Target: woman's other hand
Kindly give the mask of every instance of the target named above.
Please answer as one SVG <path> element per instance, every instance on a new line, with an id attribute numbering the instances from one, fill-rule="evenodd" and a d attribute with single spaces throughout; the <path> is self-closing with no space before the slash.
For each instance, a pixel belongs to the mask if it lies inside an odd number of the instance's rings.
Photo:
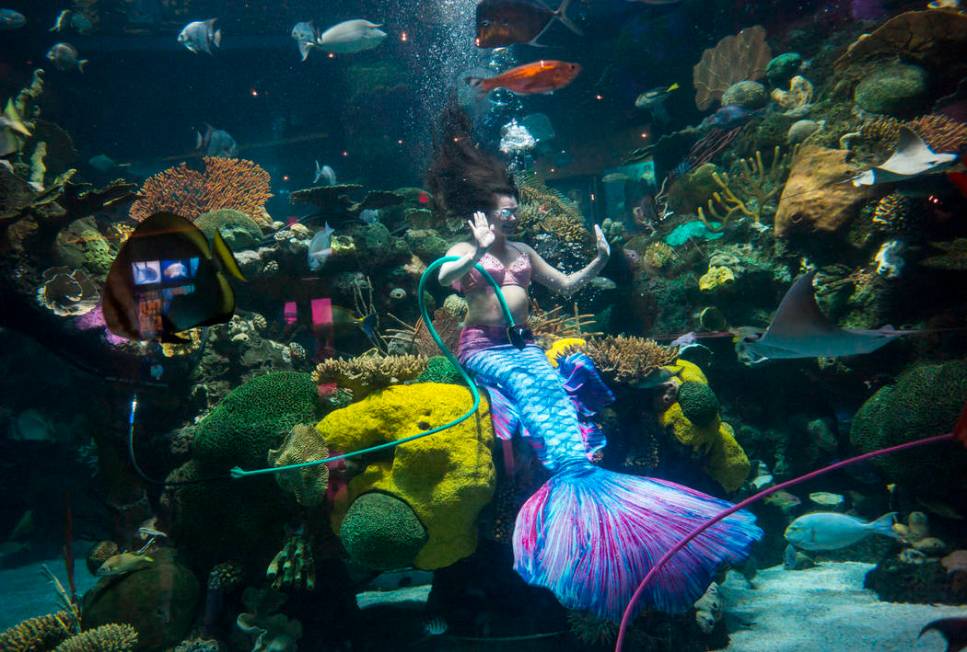
<path id="1" fill-rule="evenodd" d="M 474 212 L 474 217 L 473 221 L 467 221 L 474 239 L 479 250 L 485 251 L 493 244 L 495 237 L 493 226 L 489 224 L 486 215 L 482 212 Z"/>
<path id="2" fill-rule="evenodd" d="M 600 226 L 596 224 L 594 228 L 596 239 L 596 247 L 599 258 L 606 260 L 610 257 L 611 249 Z"/>

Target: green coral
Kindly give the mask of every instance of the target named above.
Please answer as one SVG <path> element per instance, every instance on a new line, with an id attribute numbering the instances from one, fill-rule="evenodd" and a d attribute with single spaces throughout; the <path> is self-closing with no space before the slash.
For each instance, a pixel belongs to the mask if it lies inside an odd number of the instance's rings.
<path id="1" fill-rule="evenodd" d="M 685 417 L 700 427 L 704 427 L 710 425 L 718 415 L 720 407 L 719 402 L 714 392 L 709 385 L 693 381 L 685 381 L 679 389 L 678 399 Z"/>
<path id="2" fill-rule="evenodd" d="M 246 214 L 240 211 L 229 209 L 221 209 L 204 213 L 193 221 L 205 234 L 209 239 L 213 238 L 216 232 L 220 232 L 222 236 L 231 249 L 236 250 L 248 249 L 257 246 L 262 238 L 262 232 L 258 224 Z"/>
<path id="3" fill-rule="evenodd" d="M 213 411 L 198 424 L 194 444 L 195 459 L 214 469 L 226 470 L 236 465 L 246 468 L 258 468 L 264 465 L 267 452 L 276 447 L 295 424 L 315 421 L 318 417 L 318 393 L 310 373 L 278 372 L 257 377 L 237 388 L 224 398 Z"/>
<path id="4" fill-rule="evenodd" d="M 403 501 L 384 493 L 374 492 L 362 495 L 352 503 L 340 528 L 340 539 L 353 561 L 370 568 L 381 570 L 388 570 L 409 566 L 429 538 L 426 530 L 413 510 Z"/>
<path id="5" fill-rule="evenodd" d="M 802 66 L 803 62 L 802 56 L 798 53 L 794 52 L 787 52 L 774 57 L 768 64 L 766 70 L 766 75 L 769 81 L 772 86 L 781 88 L 786 86 L 791 78 L 799 71 Z"/>
<path id="6" fill-rule="evenodd" d="M 917 365 L 900 375 L 895 385 L 883 387 L 864 403 L 854 418 L 850 434 L 851 442 L 863 453 L 950 431 L 957 419 L 967 394 L 967 359 L 937 364 Z M 962 447 L 944 446 L 927 446 L 875 458 L 875 463 L 889 481 L 903 484 L 918 494 L 949 498 L 963 496 L 967 485 L 963 471 L 967 464 L 967 453 Z"/>
<path id="7" fill-rule="evenodd" d="M 856 105 L 863 110 L 875 114 L 885 114 L 901 117 L 917 114 L 929 92 L 928 76 L 925 70 L 918 66 L 907 64 L 894 64 L 880 67 L 858 84 L 855 91 L 854 98 Z"/>
<path id="8" fill-rule="evenodd" d="M 411 229 L 407 231 L 405 238 L 407 243 L 412 251 L 425 262 L 431 262 L 445 255 L 449 245 L 447 241 L 439 236 L 438 232 L 432 229 Z"/>
<path id="9" fill-rule="evenodd" d="M 463 384 L 463 378 L 455 366 L 445 356 L 432 356 L 427 362 L 426 370 L 414 382 L 425 383 L 423 382 L 436 383 Z"/>

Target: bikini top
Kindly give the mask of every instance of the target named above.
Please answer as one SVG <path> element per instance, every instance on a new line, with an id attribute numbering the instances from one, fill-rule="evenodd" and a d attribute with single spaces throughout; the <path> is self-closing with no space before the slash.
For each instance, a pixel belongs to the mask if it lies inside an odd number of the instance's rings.
<path id="1" fill-rule="evenodd" d="M 530 284 L 532 276 L 532 265 L 528 254 L 522 251 L 518 257 L 513 260 L 509 266 L 505 267 L 499 259 L 488 252 L 481 257 L 479 262 L 501 287 L 510 286 L 518 286 L 526 289 Z M 489 287 L 489 283 L 483 279 L 479 271 L 473 269 L 459 280 L 453 282 L 452 287 L 458 291 L 466 293 L 481 287 Z"/>

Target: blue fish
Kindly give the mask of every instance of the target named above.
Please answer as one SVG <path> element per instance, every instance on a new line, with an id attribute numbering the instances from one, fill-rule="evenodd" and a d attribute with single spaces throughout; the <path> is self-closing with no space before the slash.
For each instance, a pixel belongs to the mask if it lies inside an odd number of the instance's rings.
<path id="1" fill-rule="evenodd" d="M 787 541 L 801 549 L 813 551 L 824 551 L 840 549 L 861 541 L 871 534 L 878 534 L 898 539 L 898 535 L 892 528 L 896 512 L 888 513 L 872 522 L 867 522 L 853 516 L 832 512 L 814 512 L 795 519 L 786 529 L 784 535 Z"/>

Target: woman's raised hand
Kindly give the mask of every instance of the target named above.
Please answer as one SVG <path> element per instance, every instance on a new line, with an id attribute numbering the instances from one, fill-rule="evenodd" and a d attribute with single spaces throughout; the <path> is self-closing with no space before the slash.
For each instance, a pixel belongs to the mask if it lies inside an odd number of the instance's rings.
<path id="1" fill-rule="evenodd" d="M 493 228 L 489 223 L 486 216 L 483 212 L 478 211 L 474 213 L 474 218 L 472 221 L 468 220 L 468 224 L 474 239 L 479 249 L 484 250 L 488 249 L 493 243 L 495 239 Z"/>

